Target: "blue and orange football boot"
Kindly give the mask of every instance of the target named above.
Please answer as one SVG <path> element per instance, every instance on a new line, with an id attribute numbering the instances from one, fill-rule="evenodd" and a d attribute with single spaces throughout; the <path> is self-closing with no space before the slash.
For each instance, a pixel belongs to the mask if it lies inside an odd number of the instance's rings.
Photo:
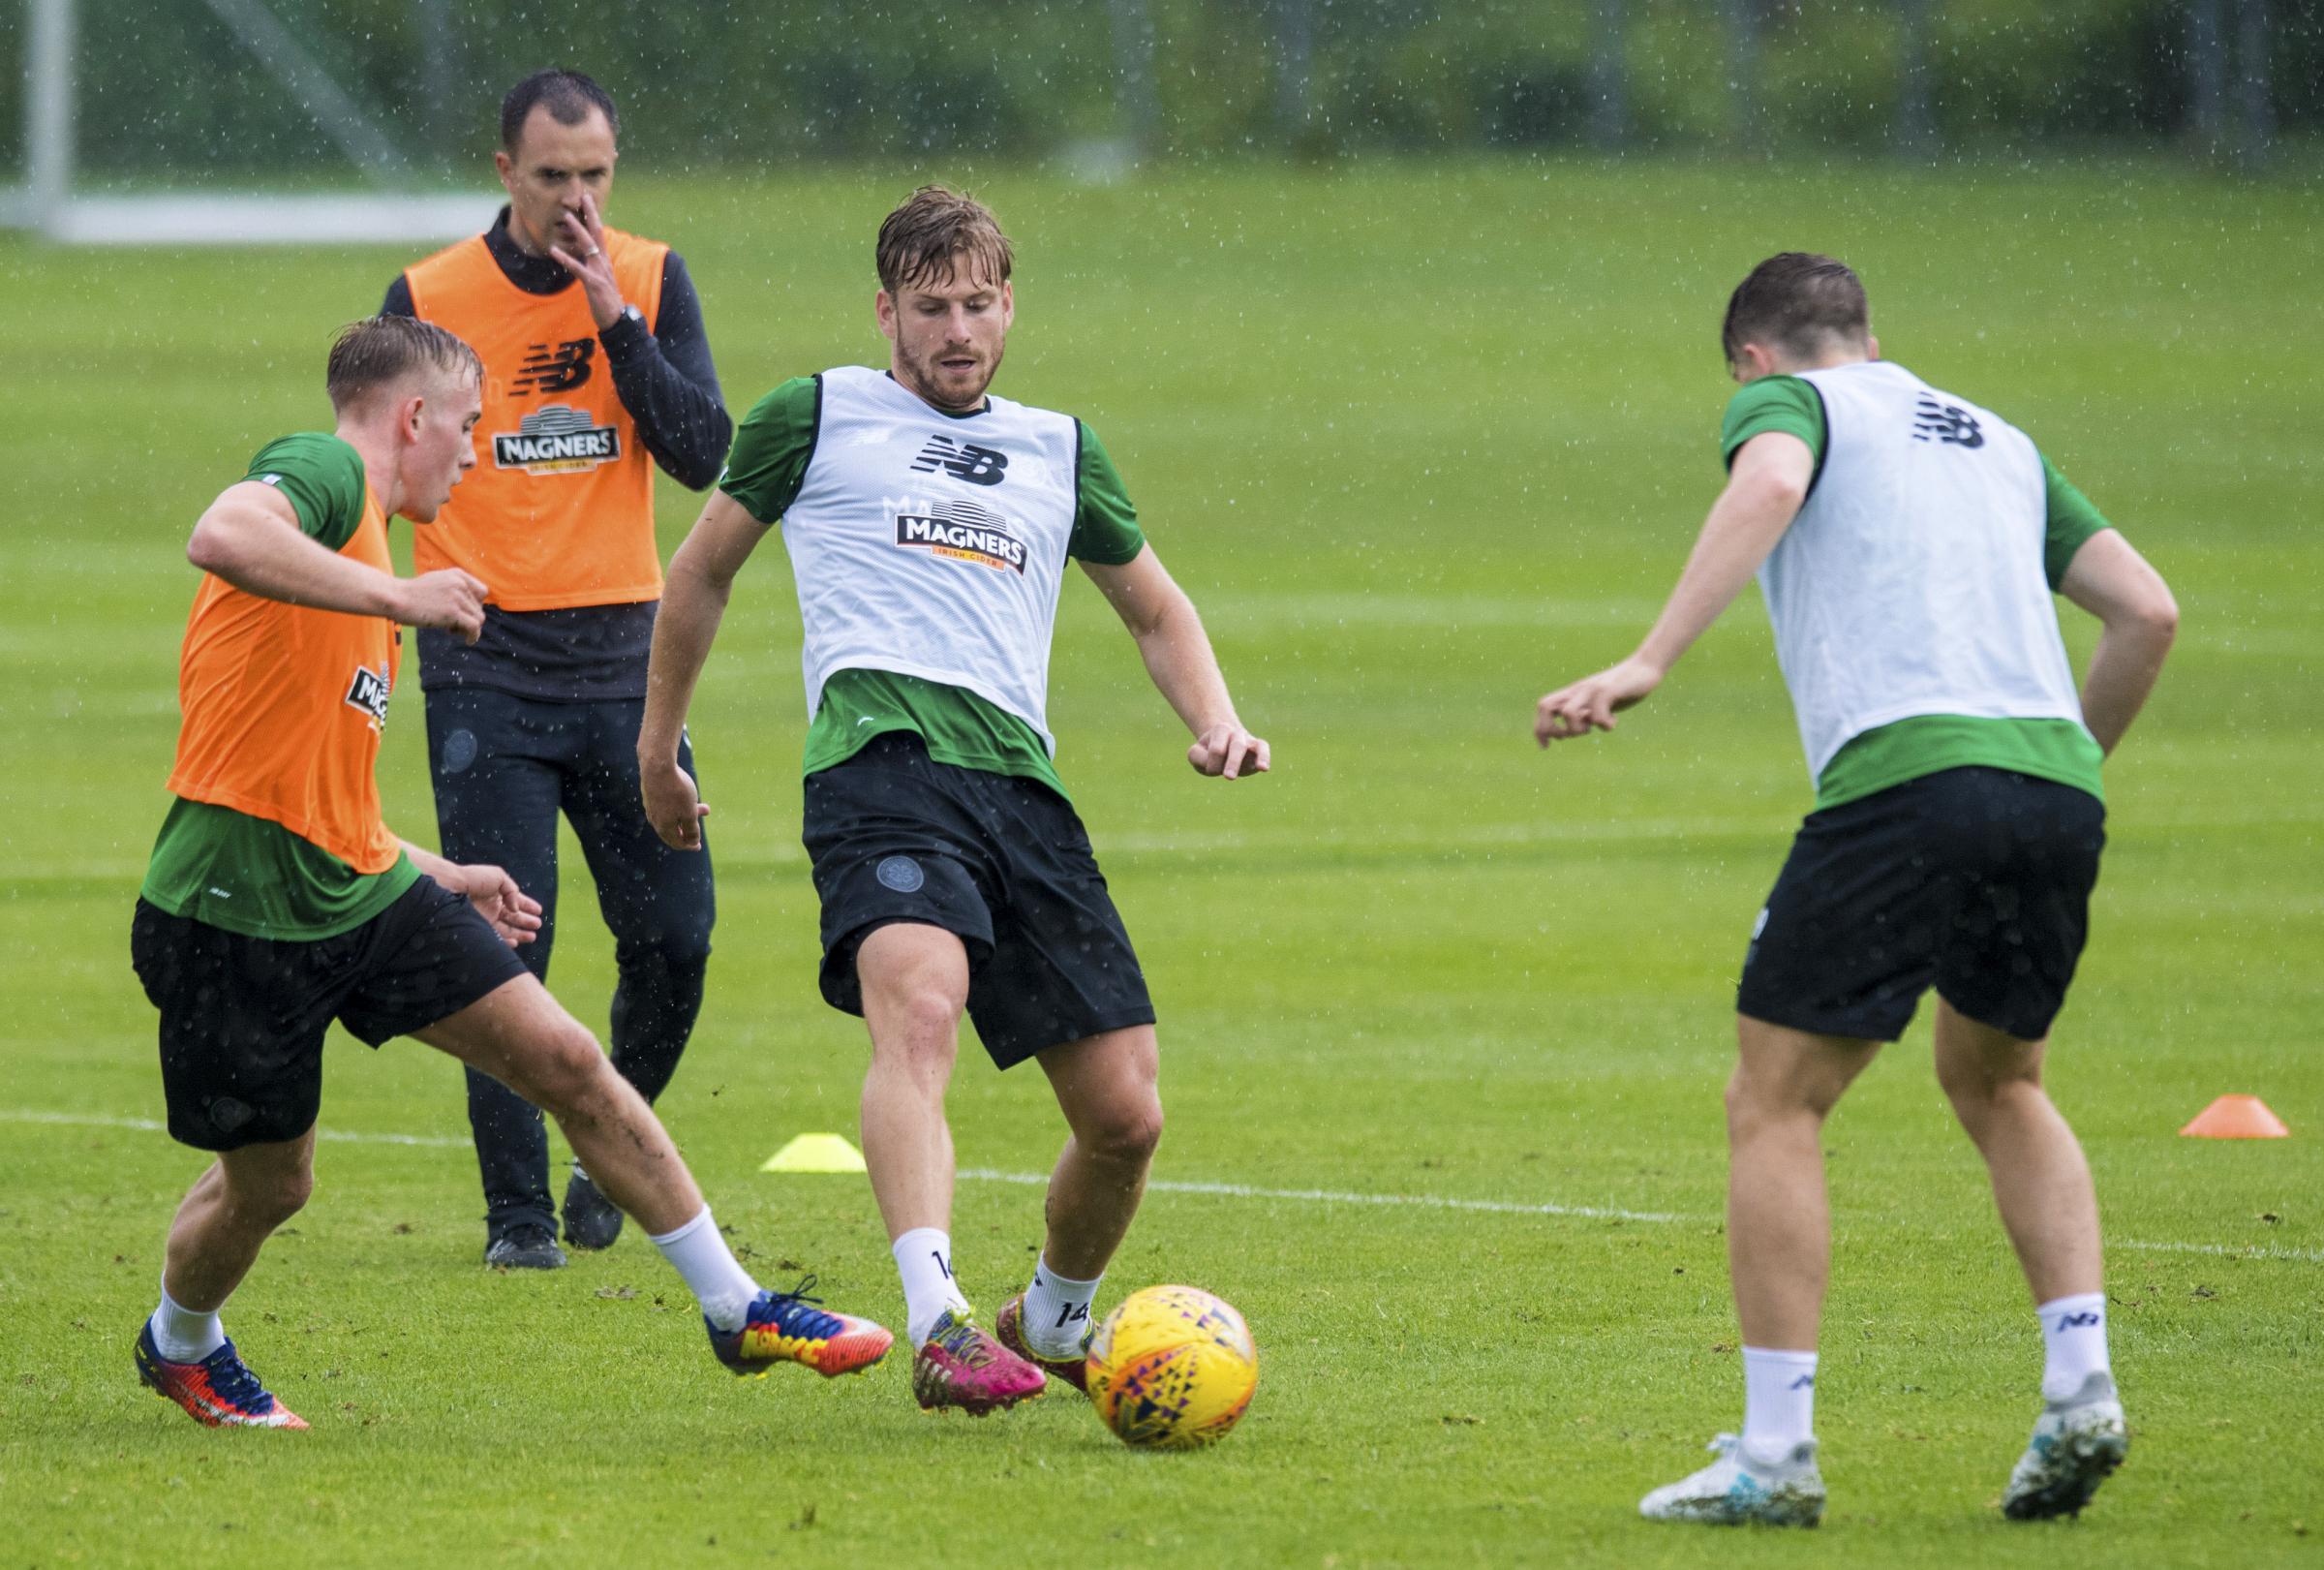
<path id="1" fill-rule="evenodd" d="M 1069 1358 L 1054 1358 L 1043 1355 L 1032 1348 L 1024 1329 L 1025 1294 L 1021 1293 L 1004 1304 L 995 1320 L 994 1337 L 1003 1347 L 1043 1371 L 1047 1377 L 1061 1380 L 1083 1394 L 1087 1395 L 1087 1350 L 1093 1333 L 1086 1331 L 1081 1338 L 1079 1352 Z"/>
<path id="2" fill-rule="evenodd" d="M 705 1320 L 713 1348 L 719 1361 L 740 1376 L 760 1377 L 784 1361 L 804 1365 L 828 1378 L 866 1370 L 879 1363 L 894 1342 L 891 1333 L 874 1322 L 821 1309 L 818 1299 L 808 1295 L 816 1278 L 810 1275 L 790 1293 L 763 1291 L 749 1307 L 745 1324 L 735 1331 L 722 1331 Z"/>
<path id="3" fill-rule="evenodd" d="M 141 1381 L 205 1426 L 305 1430 L 310 1426 L 276 1400 L 239 1358 L 230 1339 L 210 1355 L 197 1362 L 177 1363 L 161 1357 L 148 1324 L 141 1327 L 135 1350 L 135 1363 Z"/>

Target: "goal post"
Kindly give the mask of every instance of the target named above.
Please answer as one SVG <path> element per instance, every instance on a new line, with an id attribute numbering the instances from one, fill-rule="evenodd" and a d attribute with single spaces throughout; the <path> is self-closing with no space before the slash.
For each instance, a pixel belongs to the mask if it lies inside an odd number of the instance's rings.
<path id="1" fill-rule="evenodd" d="M 37 227 L 42 214 L 60 202 L 70 188 L 76 11 L 71 0 L 24 0 L 21 45 L 22 129 L 18 151 L 18 180 L 0 191 L 0 223 L 12 227 Z"/>
<path id="2" fill-rule="evenodd" d="M 401 144 L 389 122 L 344 86 L 318 50 L 289 18 L 311 27 L 314 15 L 270 0 L 161 0 L 143 11 L 148 23 L 168 25 L 199 44 L 203 58 L 229 63 L 281 122 L 303 126 L 330 154 L 299 148 L 263 176 L 215 183 L 185 155 L 149 150 L 115 156 L 103 170 L 91 170 L 81 153 L 95 131 L 116 147 L 138 145 L 122 125 L 100 120 L 111 103 L 84 91 L 92 39 L 84 35 L 91 16 L 76 0 L 21 0 L 22 129 L 15 182 L 0 191 L 0 225 L 32 230 L 58 243 L 95 245 L 414 243 L 472 235 L 488 226 L 500 202 L 491 193 L 445 189 Z M 181 68 L 199 73 L 201 59 L 187 59 Z"/>

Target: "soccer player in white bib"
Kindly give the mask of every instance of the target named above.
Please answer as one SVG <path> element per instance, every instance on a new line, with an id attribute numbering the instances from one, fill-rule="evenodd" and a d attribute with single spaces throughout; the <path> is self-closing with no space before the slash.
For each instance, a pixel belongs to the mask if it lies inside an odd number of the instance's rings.
<path id="1" fill-rule="evenodd" d="M 804 833 L 822 908 L 822 995 L 868 1023 L 872 1056 L 862 1097 L 863 1151 L 902 1280 L 920 1405 L 984 1413 L 1040 1394 L 1049 1376 L 1082 1387 L 1093 1295 L 1138 1207 L 1161 1127 L 1154 1015 L 1135 954 L 1055 768 L 1044 704 L 1054 618 L 1067 558 L 1077 559 L 1132 632 L 1153 683 L 1194 734 L 1187 759 L 1200 774 L 1231 781 L 1268 771 L 1269 747 L 1240 723 L 1195 608 L 1156 560 L 1105 449 L 1081 420 L 989 395 L 1014 313 L 1010 246 L 990 211 L 965 196 L 928 186 L 888 215 L 876 240 L 876 323 L 892 346 L 888 370 L 845 366 L 777 386 L 744 419 L 717 492 L 673 561 L 652 651 L 640 756 L 647 813 L 669 844 L 697 847 L 704 806 L 677 757 L 685 716 L 738 570 L 780 521 L 801 605 L 808 706 Z M 1070 1130 L 1047 1195 L 1047 1238 L 1028 1287 L 981 1326 L 952 1274 L 949 1230 L 955 1163 L 943 1104 L 964 1010 L 998 1067 L 1034 1060 L 1048 1076 Z"/>
<path id="2" fill-rule="evenodd" d="M 1998 1209 L 2035 1300 L 2046 1352 L 2040 1416 L 2001 1498 L 2012 1520 L 2078 1513 L 2126 1452 L 2125 1430 L 2107 1353 L 2097 1207 L 2081 1147 L 2042 1089 L 2043 1049 L 2081 951 L 2104 831 L 2099 769 L 2147 698 L 2175 633 L 2177 609 L 2164 582 L 2017 428 L 1880 358 L 1861 282 L 1832 258 L 1789 252 L 1762 262 L 1731 295 L 1722 344 L 1737 382 L 1721 439 L 1730 477 L 1665 609 L 1635 655 L 1540 699 L 1534 730 L 1542 745 L 1615 728 L 1617 713 L 1646 698 L 1757 570 L 1818 795 L 1750 939 L 1738 994 L 1739 1060 L 1727 1093 L 1730 1151 L 1728 1239 L 1747 1385 L 1743 1432 L 1717 1437 L 1713 1464 L 1644 1497 L 1641 1513 L 1658 1520 L 1815 1525 L 1825 1504 L 1812 1424 L 1819 1316 L 1829 1270 L 1829 1220 L 1819 1139 L 1823 1119 L 1881 1043 L 1899 1038 L 1927 989 L 1936 988 L 1935 1057 L 1939 1081 L 1988 1167 Z M 2099 618 L 2103 628 L 2079 694 L 2058 629 L 2052 591 Z"/>

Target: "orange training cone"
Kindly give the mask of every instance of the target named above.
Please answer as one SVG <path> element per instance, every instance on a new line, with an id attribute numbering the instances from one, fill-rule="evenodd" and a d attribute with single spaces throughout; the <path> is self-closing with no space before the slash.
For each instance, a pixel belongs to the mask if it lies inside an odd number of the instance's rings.
<path id="1" fill-rule="evenodd" d="M 2227 1094 L 2218 1097 L 2179 1131 L 2184 1136 L 2219 1139 L 2249 1139 L 2289 1137 L 2289 1128 L 2256 1095 Z"/>

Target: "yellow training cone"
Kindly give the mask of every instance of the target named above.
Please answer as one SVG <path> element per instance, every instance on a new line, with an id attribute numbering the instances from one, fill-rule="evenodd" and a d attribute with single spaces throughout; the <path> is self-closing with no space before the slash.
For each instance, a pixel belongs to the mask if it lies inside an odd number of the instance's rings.
<path id="1" fill-rule="evenodd" d="M 809 1173 L 865 1173 L 868 1169 L 862 1154 L 843 1137 L 835 1133 L 808 1133 L 797 1136 L 767 1159 L 761 1168 L 761 1172 Z"/>
<path id="2" fill-rule="evenodd" d="M 2289 1129 L 2258 1096 L 2244 1094 L 2220 1095 L 2179 1132 L 2184 1136 L 2229 1139 L 2288 1137 Z"/>

